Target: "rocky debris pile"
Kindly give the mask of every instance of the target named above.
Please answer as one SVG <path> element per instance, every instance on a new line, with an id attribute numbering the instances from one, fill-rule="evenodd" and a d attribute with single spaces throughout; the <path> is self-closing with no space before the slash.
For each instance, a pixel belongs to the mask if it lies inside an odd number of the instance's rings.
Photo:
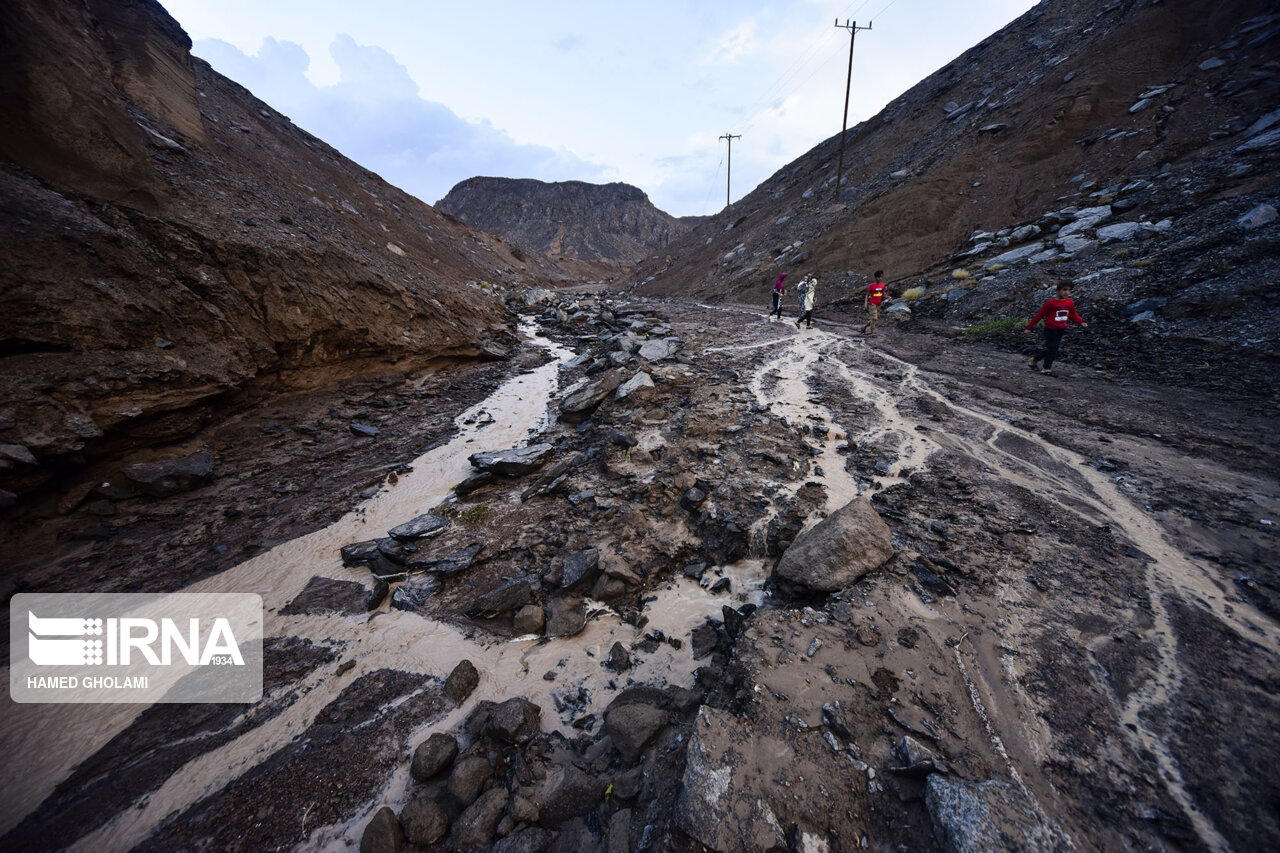
<path id="1" fill-rule="evenodd" d="M 365 827 L 361 841 L 362 853 L 401 850 L 406 844 L 443 851 L 484 849 L 500 851 L 663 849 L 672 835 L 672 791 L 684 769 L 684 745 L 702 693 L 678 688 L 637 687 L 621 692 L 606 709 L 602 727 L 593 735 L 584 733 L 572 739 L 541 731 L 540 707 L 519 696 L 500 703 L 481 701 L 472 708 L 458 733 L 434 733 L 414 749 L 410 765 L 412 784 L 407 801 L 396 810 L 383 805 Z"/>

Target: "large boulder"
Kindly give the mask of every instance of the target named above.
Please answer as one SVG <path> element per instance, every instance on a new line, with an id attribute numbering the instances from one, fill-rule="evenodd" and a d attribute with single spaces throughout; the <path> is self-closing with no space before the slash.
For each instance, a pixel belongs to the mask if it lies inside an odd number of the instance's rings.
<path id="1" fill-rule="evenodd" d="M 882 565 L 893 556 L 891 531 L 864 497 L 858 497 L 798 537 L 782 556 L 775 570 L 776 577 L 817 592 L 834 592 L 851 584 Z"/>
<path id="2" fill-rule="evenodd" d="M 1070 845 L 1058 830 L 1047 824 L 1035 803 L 1021 787 L 997 780 L 974 783 L 933 773 L 927 779 L 925 801 L 934 826 L 935 835 L 948 853 L 985 853 L 998 850 L 1049 851 L 1067 849 Z"/>
<path id="3" fill-rule="evenodd" d="M 622 383 L 622 371 L 615 370 L 575 387 L 569 391 L 560 403 L 561 418 L 572 422 L 583 420 Z"/>
<path id="4" fill-rule="evenodd" d="M 614 745 L 627 763 L 634 763 L 645 749 L 670 721 L 668 712 L 652 705 L 641 703 L 634 703 L 610 708 L 606 711 L 604 729 L 612 740 Z"/>
<path id="5" fill-rule="evenodd" d="M 415 781 L 424 782 L 432 778 L 452 764 L 459 751 L 457 741 L 452 735 L 436 732 L 416 748 L 412 758 L 410 772 Z"/>

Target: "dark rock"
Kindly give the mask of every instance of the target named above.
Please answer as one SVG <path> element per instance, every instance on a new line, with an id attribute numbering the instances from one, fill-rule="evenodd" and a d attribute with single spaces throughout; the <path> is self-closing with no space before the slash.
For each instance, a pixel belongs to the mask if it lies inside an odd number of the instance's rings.
<path id="1" fill-rule="evenodd" d="M 554 764 L 547 768 L 547 775 L 539 784 L 532 797 L 534 803 L 539 808 L 543 824 L 554 828 L 576 817 L 580 817 L 591 811 L 602 799 L 604 788 L 596 777 L 589 775 L 571 763 Z"/>
<path id="2" fill-rule="evenodd" d="M 599 564 L 599 551 L 593 547 L 582 551 L 566 555 L 560 577 L 560 587 L 567 588 L 574 586 L 596 570 Z"/>
<path id="3" fill-rule="evenodd" d="M 521 448 L 514 448 L 500 451 L 477 453 L 468 457 L 471 464 L 479 470 L 501 476 L 514 477 L 532 473 L 542 467 L 553 452 L 552 445 L 540 443 Z"/>
<path id="4" fill-rule="evenodd" d="M 406 840 L 415 845 L 426 846 L 433 844 L 443 838 L 449 827 L 449 818 L 445 810 L 430 797 L 423 795 L 419 795 L 410 801 L 401 812 L 400 821 Z"/>
<path id="5" fill-rule="evenodd" d="M 691 631 L 691 648 L 694 660 L 700 660 L 712 654 L 716 649 L 719 642 L 720 634 L 714 621 L 709 620 Z"/>
<path id="6" fill-rule="evenodd" d="M 622 372 L 615 370 L 600 376 L 568 394 L 560 403 L 560 418 L 574 423 L 584 419 L 622 383 Z"/>
<path id="7" fill-rule="evenodd" d="M 449 520 L 429 513 L 417 517 L 388 531 L 390 536 L 400 540 L 410 541 L 423 538 L 433 537 L 442 533 L 449 525 Z"/>
<path id="8" fill-rule="evenodd" d="M 700 580 L 708 567 L 708 563 L 703 562 L 688 563 L 683 567 L 682 572 L 686 577 L 697 580 Z"/>
<path id="9" fill-rule="evenodd" d="M 935 772 L 948 772 L 945 762 L 941 761 L 933 751 L 908 735 L 904 735 L 899 740 L 894 749 L 894 754 L 900 765 L 887 768 L 893 771 L 902 774 L 922 777 Z"/>
<path id="10" fill-rule="evenodd" d="M 615 642 L 611 648 L 607 659 L 604 665 L 608 668 L 616 672 L 620 673 L 630 668 L 631 664 L 630 655 L 620 642 Z"/>
<path id="11" fill-rule="evenodd" d="M 493 774 L 493 768 L 488 759 L 482 756 L 472 755 L 457 760 L 447 783 L 447 791 L 464 807 L 470 805 L 480 793 L 484 785 Z"/>
<path id="12" fill-rule="evenodd" d="M 503 788 L 494 788 L 484 793 L 460 815 L 454 825 L 452 836 L 452 840 L 456 847 L 463 850 L 487 847 L 497 825 L 505 810 L 509 796 Z"/>
<path id="13" fill-rule="evenodd" d="M 1056 831 L 1042 822 L 1034 803 L 1019 787 L 995 780 L 977 783 L 954 779 L 935 773 L 927 777 L 925 802 L 933 823 L 935 834 L 945 850 L 961 853 L 997 850 L 1046 851 L 1064 849 L 1068 846 Z"/>
<path id="14" fill-rule="evenodd" d="M 301 592 L 280 611 L 281 615 L 312 614 L 331 612 L 350 614 L 367 612 L 366 604 L 367 592 L 362 584 L 352 581 L 346 581 L 317 576 L 313 576 Z"/>
<path id="15" fill-rule="evenodd" d="M 362 437 L 375 437 L 379 435 L 380 431 L 375 427 L 362 423 L 354 422 L 349 424 L 348 428 L 354 435 Z"/>
<path id="16" fill-rule="evenodd" d="M 782 556 L 775 570 L 777 578 L 820 592 L 833 592 L 851 584 L 880 566 L 893 556 L 890 530 L 864 497 L 858 497 L 797 538 Z"/>
<path id="17" fill-rule="evenodd" d="M 0 509 L 7 509 L 13 507 L 17 502 L 17 495 L 14 493 L 0 488 Z"/>
<path id="18" fill-rule="evenodd" d="M 439 592 L 442 585 L 439 579 L 430 575 L 415 578 L 398 586 L 392 595 L 391 606 L 396 609 L 409 612 L 413 612 L 422 608 L 428 600 Z"/>
<path id="19" fill-rule="evenodd" d="M 545 631 L 546 636 L 559 638 L 575 636 L 585 628 L 586 618 L 585 602 L 579 599 L 573 599 L 553 598 L 547 604 L 548 616 Z"/>
<path id="20" fill-rule="evenodd" d="M 492 618 L 505 613 L 510 613 L 534 600 L 534 586 L 528 578 L 517 578 L 502 585 L 480 597 L 466 612 L 467 616 L 473 618 Z"/>
<path id="21" fill-rule="evenodd" d="M 708 587 L 708 591 L 713 594 L 717 594 L 723 592 L 727 593 L 731 591 L 731 579 L 727 577 L 722 577 L 713 583 Z"/>
<path id="22" fill-rule="evenodd" d="M 491 472 L 486 471 L 482 471 L 468 477 L 454 487 L 454 492 L 459 495 L 463 495 L 468 494 L 492 482 L 495 478 Z"/>
<path id="23" fill-rule="evenodd" d="M 541 632 L 546 623 L 546 617 L 543 608 L 536 604 L 529 604 L 520 608 L 515 614 L 513 621 L 513 628 L 517 635 L 535 634 Z"/>
<path id="24" fill-rule="evenodd" d="M 540 827 L 528 827 L 494 843 L 490 849 L 492 853 L 545 853 L 550 847 L 555 836 L 549 831 Z"/>
<path id="25" fill-rule="evenodd" d="M 471 661 L 464 659 L 458 663 L 447 678 L 443 691 L 445 696 L 457 706 L 467 699 L 478 685 L 479 681 L 479 673 Z"/>
<path id="26" fill-rule="evenodd" d="M 156 497 L 167 497 L 188 491 L 213 481 L 214 457 L 212 453 L 202 452 L 178 459 L 132 463 L 124 466 L 121 472 L 128 481 L 143 493 Z"/>
<path id="27" fill-rule="evenodd" d="M 413 779 L 419 782 L 427 781 L 451 765 L 458 754 L 458 744 L 453 736 L 443 733 L 434 733 L 417 747 L 413 754 L 410 771 Z"/>
<path id="28" fill-rule="evenodd" d="M 669 715 L 667 711 L 649 704 L 635 703 L 621 706 L 611 705 L 605 714 L 604 730 L 627 763 L 634 763 L 645 748 L 669 722 Z"/>
<path id="29" fill-rule="evenodd" d="M 852 735 L 848 725 L 847 715 L 838 701 L 822 705 L 822 715 L 823 723 L 836 735 L 846 740 L 850 740 Z"/>
<path id="30" fill-rule="evenodd" d="M 627 448 L 632 448 L 638 445 L 638 440 L 630 434 L 617 429 L 612 429 L 604 436 L 607 443 Z"/>
<path id="31" fill-rule="evenodd" d="M 465 570 L 474 564 L 476 558 L 485 545 L 477 543 L 452 552 L 437 559 L 417 561 L 409 566 L 413 569 L 441 575 L 451 575 Z"/>
<path id="32" fill-rule="evenodd" d="M 696 486 L 685 491 L 682 495 L 679 502 L 681 507 L 690 512 L 696 512 L 700 506 L 707 498 L 706 492 Z"/>
<path id="33" fill-rule="evenodd" d="M 541 710 L 539 706 L 522 697 L 515 697 L 497 705 L 491 709 L 485 731 L 501 741 L 518 744 L 526 743 L 539 733 Z"/>
<path id="34" fill-rule="evenodd" d="M 366 565 L 374 559 L 380 552 L 380 543 L 385 540 L 368 540 L 354 543 L 343 546 L 340 550 L 340 555 L 344 566 L 351 567 Z"/>
<path id="35" fill-rule="evenodd" d="M 375 814 L 366 827 L 361 839 L 360 853 L 400 853 L 404 848 L 404 833 L 394 812 L 389 806 L 383 806 Z"/>
<path id="36" fill-rule="evenodd" d="M 630 826 L 632 818 L 632 813 L 630 809 L 621 809 L 611 817 L 608 825 L 606 853 L 629 853 L 632 849 L 630 838 Z"/>

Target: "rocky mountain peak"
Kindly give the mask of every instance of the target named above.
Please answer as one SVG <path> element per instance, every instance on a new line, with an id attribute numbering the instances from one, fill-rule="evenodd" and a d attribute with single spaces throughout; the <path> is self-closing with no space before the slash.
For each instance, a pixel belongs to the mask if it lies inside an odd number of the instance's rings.
<path id="1" fill-rule="evenodd" d="M 601 185 L 572 181 L 550 183 L 529 179 L 474 177 L 457 184 L 436 206 L 468 225 L 496 235 L 523 248 L 549 256 L 580 260 L 632 263 L 661 250 L 690 230 L 690 220 L 675 218 L 654 207 L 644 192 L 637 187 L 617 182 Z"/>

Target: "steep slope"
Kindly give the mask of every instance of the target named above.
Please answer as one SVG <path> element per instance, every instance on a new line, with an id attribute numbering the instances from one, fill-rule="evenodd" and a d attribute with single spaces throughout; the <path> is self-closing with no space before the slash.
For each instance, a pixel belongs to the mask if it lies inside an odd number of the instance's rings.
<path id="1" fill-rule="evenodd" d="M 22 492 L 90 456 L 182 438 L 215 407 L 232 405 L 236 390 L 266 379 L 284 379 L 281 389 L 330 381 L 396 360 L 480 356 L 493 336 L 506 334 L 508 316 L 501 304 L 469 279 L 538 280 L 558 272 L 542 259 L 520 259 L 503 243 L 461 226 L 355 164 L 189 54 L 189 38 L 154 0 L 47 4 L 21 0 L 0 9 L 0 52 L 7 64 L 0 93 L 6 120 L 0 128 L 0 183 L 5 201 L 0 219 L 0 442 L 10 447 L 0 473 L 9 492 Z"/>
<path id="2" fill-rule="evenodd" d="M 548 256 L 592 261 L 635 262 L 662 249 L 689 231 L 689 220 L 675 218 L 654 207 L 643 191 L 623 183 L 597 185 L 576 181 L 547 183 L 535 180 L 477 177 L 458 183 L 436 206 L 471 226 L 499 236 L 522 247 Z"/>
<path id="3" fill-rule="evenodd" d="M 1055 2 L 1048 0 L 929 77 L 847 134 L 843 188 L 836 194 L 839 137 L 828 139 L 667 251 L 675 261 L 641 263 L 632 279 L 641 292 L 765 303 L 768 285 L 779 271 L 816 272 L 824 284 L 819 303 L 859 302 L 872 271 L 884 269 L 896 295 L 909 285 L 925 285 L 925 299 L 913 306 L 915 314 L 962 321 L 1035 310 L 1047 276 L 1077 279 L 1077 290 L 1100 314 L 1120 311 L 1146 297 L 1158 300 L 1148 335 L 1202 340 L 1198 354 L 1244 348 L 1243 362 L 1265 363 L 1276 350 L 1276 286 L 1280 237 L 1267 209 L 1280 198 L 1276 185 L 1280 20 L 1255 2 Z M 962 284 L 949 276 L 959 266 L 978 274 Z"/>

